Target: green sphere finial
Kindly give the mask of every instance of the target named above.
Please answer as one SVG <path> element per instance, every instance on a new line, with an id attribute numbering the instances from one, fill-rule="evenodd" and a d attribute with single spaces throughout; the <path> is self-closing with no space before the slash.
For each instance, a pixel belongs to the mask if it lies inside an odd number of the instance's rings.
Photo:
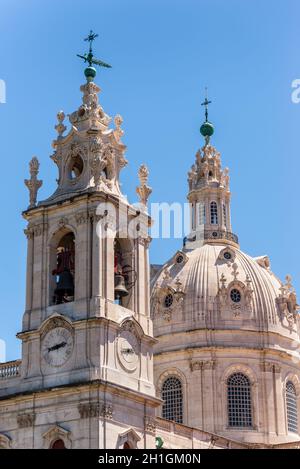
<path id="1" fill-rule="evenodd" d="M 201 125 L 200 129 L 200 133 L 205 137 L 210 137 L 212 136 L 214 132 L 214 128 L 212 124 L 208 121 L 206 121 Z"/>
<path id="2" fill-rule="evenodd" d="M 92 82 L 96 75 L 96 69 L 94 67 L 88 66 L 90 67 L 85 68 L 84 73 L 87 80 L 87 82 Z"/>

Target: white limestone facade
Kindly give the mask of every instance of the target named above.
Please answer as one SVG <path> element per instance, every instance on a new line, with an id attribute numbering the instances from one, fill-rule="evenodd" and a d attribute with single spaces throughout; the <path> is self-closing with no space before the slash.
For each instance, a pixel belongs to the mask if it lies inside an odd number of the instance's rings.
<path id="1" fill-rule="evenodd" d="M 120 174 L 126 163 L 121 116 L 114 117 L 114 128 L 110 127 L 111 120 L 97 100 L 100 89 L 93 81 L 94 71 L 87 67 L 87 83 L 81 86 L 82 104 L 69 117 L 69 130 L 62 111 L 58 112 L 52 159 L 58 170 L 57 188 L 51 196 L 37 203 L 37 193 L 43 182 L 38 179 L 39 163 L 35 156 L 30 163 L 30 178 L 25 180 L 29 193 L 30 205 L 23 213 L 27 226 L 26 301 L 21 330 L 17 336 L 22 342 L 22 356 L 20 360 L 0 364 L 0 448 L 95 448 L 214 448 L 299 447 L 300 418 L 299 317 L 296 296 L 289 275 L 283 283 L 272 272 L 268 256 L 253 258 L 242 252 L 231 227 L 229 173 L 227 167 L 222 171 L 220 155 L 206 136 L 205 146 L 196 153 L 196 161 L 188 175 L 191 229 L 182 247 L 161 269 L 154 265 L 150 293 L 149 238 L 148 229 L 152 222 L 146 207 L 152 189 L 148 185 L 148 170 L 144 164 L 139 168 L 138 205 L 131 205 L 121 191 Z"/>
<path id="2" fill-rule="evenodd" d="M 52 196 L 37 203 L 37 192 L 42 183 L 37 178 L 39 167 L 37 157 L 30 162 L 30 179 L 24 181 L 30 192 L 30 205 L 23 215 L 27 222 L 26 234 L 28 242 L 27 259 L 26 304 L 21 330 L 17 337 L 22 341 L 22 360 L 0 364 L 0 446 L 15 448 L 92 448 L 155 447 L 154 421 L 155 409 L 160 402 L 156 397 L 153 376 L 153 328 L 150 315 L 149 267 L 148 250 L 149 246 L 148 225 L 150 221 L 145 205 L 150 189 L 147 185 L 147 171 L 144 166 L 140 171 L 141 206 L 139 210 L 128 202 L 120 190 L 119 173 L 127 163 L 124 155 L 126 148 L 122 141 L 121 116 L 115 116 L 115 128 L 108 127 L 111 120 L 104 112 L 98 101 L 99 88 L 92 80 L 82 85 L 83 103 L 70 117 L 70 128 L 65 136 L 64 112 L 58 112 L 57 137 L 53 143 L 54 152 L 51 157 L 58 169 L 57 188 Z"/>
<path id="3" fill-rule="evenodd" d="M 288 275 L 284 283 L 272 272 L 268 255 L 252 258 L 240 250 L 237 236 L 231 232 L 229 174 L 228 168 L 222 171 L 220 154 L 207 140 L 205 146 L 196 153 L 196 161 L 188 175 L 189 189 L 188 199 L 191 205 L 191 233 L 185 240 L 184 245 L 160 270 L 156 267 L 152 280 L 152 293 L 151 304 L 154 334 L 158 341 L 155 347 L 155 383 L 158 395 L 164 402 L 158 410 L 158 415 L 184 425 L 244 443 L 267 446 L 299 442 L 300 419 L 299 394 L 299 308 L 296 301 L 296 295 Z"/>

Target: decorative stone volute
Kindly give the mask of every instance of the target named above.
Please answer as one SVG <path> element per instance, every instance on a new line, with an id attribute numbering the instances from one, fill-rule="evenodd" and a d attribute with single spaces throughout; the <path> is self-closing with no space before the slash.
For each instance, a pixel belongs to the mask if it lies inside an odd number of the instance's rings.
<path id="1" fill-rule="evenodd" d="M 279 296 L 276 299 L 277 305 L 279 310 L 280 318 L 283 321 L 285 318 L 287 322 L 291 329 L 296 321 L 297 315 L 300 309 L 300 307 L 297 303 L 296 293 L 292 285 L 292 279 L 290 275 L 287 275 L 285 279 L 287 282 L 281 284 Z"/>

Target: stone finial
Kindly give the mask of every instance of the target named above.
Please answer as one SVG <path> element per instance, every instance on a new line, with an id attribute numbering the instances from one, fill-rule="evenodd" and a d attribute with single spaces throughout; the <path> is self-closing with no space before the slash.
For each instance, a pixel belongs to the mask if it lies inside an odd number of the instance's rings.
<path id="1" fill-rule="evenodd" d="M 65 119 L 65 115 L 63 111 L 59 111 L 57 114 L 57 118 L 58 122 L 55 126 L 55 130 L 56 130 L 58 134 L 58 138 L 61 138 L 62 136 L 62 135 L 66 129 L 66 127 L 63 123 L 64 119 Z"/>
<path id="2" fill-rule="evenodd" d="M 149 172 L 148 168 L 143 164 L 142 164 L 139 169 L 138 174 L 140 184 L 141 185 L 136 188 L 136 191 L 140 199 L 141 204 L 145 205 L 146 206 L 150 195 L 152 192 L 152 188 L 147 185 Z"/>
<path id="3" fill-rule="evenodd" d="M 222 289 L 226 288 L 226 284 L 227 280 L 224 274 L 225 273 L 222 273 L 220 278 L 220 282 L 222 286 Z"/>
<path id="4" fill-rule="evenodd" d="M 229 189 L 229 183 L 230 179 L 229 174 L 229 168 L 227 167 L 225 167 L 221 175 L 221 185 L 227 189 L 228 191 Z"/>
<path id="5" fill-rule="evenodd" d="M 238 267 L 236 263 L 235 262 L 232 266 L 232 274 L 234 278 L 234 280 L 236 280 L 239 274 L 238 269 Z"/>
<path id="6" fill-rule="evenodd" d="M 124 134 L 124 132 L 122 128 L 121 130 L 121 126 L 123 122 L 123 119 L 121 115 L 117 114 L 114 119 L 114 123 L 116 127 L 114 131 L 114 135 L 115 135 L 117 141 L 119 141 Z"/>
<path id="7" fill-rule="evenodd" d="M 30 179 L 25 179 L 24 182 L 27 187 L 29 190 L 30 199 L 30 203 L 29 208 L 33 208 L 36 205 L 37 193 L 39 189 L 42 185 L 43 181 L 37 179 L 37 176 L 39 172 L 39 162 L 37 158 L 33 157 L 29 164 L 30 172 Z"/>
<path id="8" fill-rule="evenodd" d="M 294 290 L 292 284 L 292 279 L 291 275 L 287 274 L 285 278 L 286 282 L 285 286 L 288 291 L 292 291 Z"/>

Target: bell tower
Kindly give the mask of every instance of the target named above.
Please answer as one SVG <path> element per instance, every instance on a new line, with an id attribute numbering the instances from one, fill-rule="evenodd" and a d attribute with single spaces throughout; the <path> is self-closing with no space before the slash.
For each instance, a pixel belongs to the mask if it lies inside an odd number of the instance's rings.
<path id="1" fill-rule="evenodd" d="M 89 53 L 78 56 L 88 63 L 84 73 L 87 81 L 81 87 L 82 103 L 77 110 L 69 115 L 69 130 L 62 110 L 57 115 L 56 136 L 51 157 L 58 170 L 57 188 L 51 196 L 37 203 L 37 192 L 43 182 L 38 179 L 39 163 L 36 157 L 30 163 L 30 179 L 24 181 L 30 192 L 30 206 L 22 213 L 28 224 L 25 231 L 28 241 L 26 295 L 26 305 L 22 329 L 18 336 L 22 341 L 22 373 L 21 390 L 29 391 L 75 386 L 80 418 L 94 417 L 94 430 L 99 439 L 85 447 L 121 447 L 127 434 L 135 437 L 126 444 L 154 448 L 153 418 L 155 407 L 161 402 L 156 399 L 153 381 L 153 332 L 149 309 L 149 261 L 148 257 L 150 217 L 147 212 L 147 201 L 152 189 L 147 185 L 148 171 L 143 164 L 139 170 L 140 185 L 136 188 L 141 202 L 132 206 L 121 192 L 120 173 L 127 164 L 125 156 L 126 147 L 123 142 L 122 118 L 118 114 L 114 119 L 114 128 L 110 127 L 111 119 L 104 111 L 98 99 L 100 88 L 94 81 L 96 74 L 95 64 L 105 69 L 111 66 L 93 57 L 92 44 L 97 35 L 91 32 L 86 39 L 89 43 Z M 109 428 L 104 431 L 98 420 L 108 415 L 110 420 Z M 88 386 L 89 392 L 78 393 L 78 386 Z"/>
<path id="2" fill-rule="evenodd" d="M 228 168 L 222 169 L 220 153 L 210 143 L 210 138 L 214 132 L 214 126 L 208 120 L 208 106 L 211 102 L 206 97 L 202 105 L 205 106 L 205 120 L 200 129 L 200 133 L 205 138 L 205 143 L 201 150 L 199 149 L 196 154 L 196 160 L 188 174 L 189 193 L 187 197 L 191 208 L 191 219 L 190 233 L 185 240 L 185 249 L 193 249 L 199 247 L 206 243 L 215 242 L 230 244 L 238 248 L 238 238 L 231 230 L 230 201 L 229 174 Z"/>

